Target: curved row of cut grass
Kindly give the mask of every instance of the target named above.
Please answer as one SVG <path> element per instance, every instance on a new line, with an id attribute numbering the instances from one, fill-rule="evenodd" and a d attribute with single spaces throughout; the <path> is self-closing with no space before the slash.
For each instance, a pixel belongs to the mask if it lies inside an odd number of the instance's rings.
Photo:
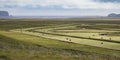
<path id="1" fill-rule="evenodd" d="M 32 28 L 35 30 L 26 30 L 24 31 L 23 29 L 23 33 L 24 33 L 37 36 L 41 36 L 45 38 L 47 38 L 59 40 L 63 41 L 72 42 L 80 44 L 83 44 L 93 46 L 99 47 L 112 49 L 119 50 L 120 50 L 120 48 L 117 47 L 120 47 L 120 43 L 119 45 L 120 42 L 118 41 L 107 40 L 101 39 L 88 38 L 84 37 L 86 38 L 82 37 L 72 36 L 68 35 L 60 34 L 49 32 L 47 32 L 48 30 L 55 29 L 55 28 L 39 29 L 42 31 L 36 31 L 37 29 Z M 68 38 L 73 39 L 70 41 L 65 39 Z M 58 27 L 58 28 L 62 28 L 63 27 Z M 20 32 L 19 30 L 18 32 Z M 59 39 L 60 38 L 62 39 Z M 103 43 L 105 44 L 102 44 Z M 56 28 L 56 29 L 57 29 L 57 28 Z"/>
<path id="2" fill-rule="evenodd" d="M 73 27 L 75 26 L 68 26 L 66 27 L 67 26 L 63 27 L 52 28 L 44 29 L 40 29 L 28 30 L 33 32 L 37 32 L 41 33 L 40 32 L 45 33 L 49 34 L 47 33 L 51 34 L 65 36 L 72 37 L 84 39 L 94 40 L 103 41 L 116 43 L 120 43 L 119 37 L 120 39 L 120 37 L 112 36 L 114 37 L 106 36 L 102 36 L 98 35 L 101 33 L 73 33 L 69 32 L 68 34 L 68 32 L 64 33 L 60 33 L 56 32 L 56 28 L 57 30 L 60 29 L 61 29 Z M 89 31 L 88 29 L 87 31 Z M 107 31 L 106 30 L 106 32 L 107 32 Z M 94 35 L 94 36 L 93 37 L 93 35 Z"/>

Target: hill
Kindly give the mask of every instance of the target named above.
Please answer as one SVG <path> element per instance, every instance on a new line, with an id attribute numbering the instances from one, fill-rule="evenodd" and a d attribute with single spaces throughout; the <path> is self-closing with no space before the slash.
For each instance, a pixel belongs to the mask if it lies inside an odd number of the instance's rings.
<path id="1" fill-rule="evenodd" d="M 120 17 L 120 14 L 119 14 L 112 13 L 107 16 L 109 17 Z"/>
<path id="2" fill-rule="evenodd" d="M 5 18 L 9 17 L 9 15 L 8 11 L 0 11 L 0 17 Z"/>

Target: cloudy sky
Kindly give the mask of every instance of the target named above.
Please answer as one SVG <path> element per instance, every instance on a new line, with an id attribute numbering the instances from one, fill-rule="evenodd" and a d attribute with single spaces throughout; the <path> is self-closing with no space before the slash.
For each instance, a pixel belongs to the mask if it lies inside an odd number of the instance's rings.
<path id="1" fill-rule="evenodd" d="M 10 14 L 16 16 L 104 16 L 110 13 L 120 13 L 120 0 L 0 0 L 0 10 L 10 11 L 9 12 Z"/>

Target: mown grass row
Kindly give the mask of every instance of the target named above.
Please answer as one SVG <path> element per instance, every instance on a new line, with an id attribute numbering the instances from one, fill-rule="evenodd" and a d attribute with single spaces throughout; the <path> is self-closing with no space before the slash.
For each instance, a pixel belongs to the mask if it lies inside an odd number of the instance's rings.
<path id="1" fill-rule="evenodd" d="M 120 43 L 120 41 L 109 40 L 103 39 L 92 38 L 88 37 L 89 38 L 86 37 L 74 36 L 67 35 L 61 34 L 50 33 L 39 31 L 32 30 L 28 30 L 26 31 L 33 32 L 34 32 L 46 34 L 56 35 L 61 36 L 71 37 L 84 39 L 94 40 L 101 41 L 109 42 L 116 43 Z"/>

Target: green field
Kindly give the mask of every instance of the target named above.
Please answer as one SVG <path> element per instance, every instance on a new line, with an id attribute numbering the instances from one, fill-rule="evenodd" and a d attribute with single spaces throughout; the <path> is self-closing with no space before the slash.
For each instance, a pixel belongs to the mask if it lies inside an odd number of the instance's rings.
<path id="1" fill-rule="evenodd" d="M 0 20 L 0 60 L 120 60 L 120 31 L 120 19 L 112 19 L 103 18 L 99 19 L 8 19 Z"/>

